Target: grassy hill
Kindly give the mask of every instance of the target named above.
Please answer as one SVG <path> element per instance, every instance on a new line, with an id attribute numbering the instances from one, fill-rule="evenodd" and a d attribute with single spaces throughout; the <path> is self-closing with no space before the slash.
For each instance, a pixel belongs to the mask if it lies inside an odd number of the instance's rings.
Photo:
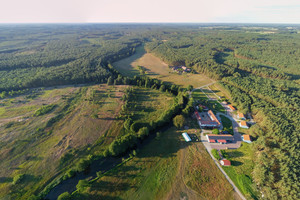
<path id="1" fill-rule="evenodd" d="M 137 155 L 123 164 L 108 172 L 100 176 L 97 180 L 90 184 L 83 190 L 74 194 L 72 198 L 77 199 L 155 199 L 179 199 L 183 198 L 188 199 L 236 199 L 235 194 L 231 186 L 215 165 L 202 144 L 197 142 L 188 144 L 184 141 L 181 135 L 182 131 L 177 130 L 173 127 L 159 134 L 159 136 L 140 150 Z M 195 129 L 189 129 L 188 133 L 195 133 Z"/>
<path id="2" fill-rule="evenodd" d="M 31 99 L 26 95 L 20 96 L 13 99 L 6 99 L 2 100 L 4 105 L 2 109 L 5 111 L 0 122 L 4 124 L 0 127 L 1 144 L 0 148 L 1 158 L 0 168 L 1 167 L 0 197 L 9 197 L 15 199 L 27 199 L 30 194 L 40 191 L 44 187 L 54 178 L 65 171 L 77 162 L 81 158 L 94 153 L 97 148 L 90 148 L 97 145 L 97 140 L 106 134 L 106 142 L 112 141 L 114 137 L 120 133 L 121 120 L 116 120 L 116 116 L 121 108 L 122 103 L 121 98 L 124 90 L 128 86 L 115 86 L 97 85 L 99 86 L 77 87 L 64 87 L 56 89 L 46 90 L 40 90 L 34 93 L 35 97 Z M 55 108 L 49 112 L 39 116 L 34 115 L 35 111 L 45 105 L 55 105 Z M 25 176 L 18 184 L 13 184 L 13 178 L 20 174 Z M 10 118 L 3 118 L 9 113 Z M 67 160 L 68 154 L 73 156 Z"/>

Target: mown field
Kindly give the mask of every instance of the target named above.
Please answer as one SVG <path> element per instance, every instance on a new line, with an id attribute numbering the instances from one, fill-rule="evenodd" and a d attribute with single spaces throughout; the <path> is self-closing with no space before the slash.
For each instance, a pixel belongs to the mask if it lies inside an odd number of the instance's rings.
<path id="1" fill-rule="evenodd" d="M 91 184 L 87 184 L 84 190 L 78 191 L 74 198 L 79 199 L 85 198 L 88 199 L 142 199 L 201 199 L 236 199 L 235 194 L 231 186 L 222 175 L 213 162 L 202 144 L 197 142 L 187 144 L 183 139 L 181 135 L 182 131 L 177 130 L 173 127 L 161 133 L 152 141 L 144 147 L 131 159 L 120 166 L 106 173 Z M 191 134 L 198 134 L 198 129 L 190 129 L 186 131 Z"/>
<path id="2" fill-rule="evenodd" d="M 168 64 L 165 63 L 160 59 L 152 54 L 145 51 L 144 46 L 141 46 L 136 49 L 136 53 L 131 56 L 116 62 L 112 64 L 119 72 L 126 76 L 132 77 L 141 74 L 137 66 L 141 66 L 146 69 L 145 74 L 146 75 L 152 78 L 155 78 L 167 82 L 179 85 L 183 87 L 188 87 L 186 86 L 191 85 L 195 87 L 199 87 L 207 84 L 212 82 L 212 80 L 204 75 L 200 74 L 185 73 L 181 75 L 173 72 L 169 68 Z"/>
<path id="3" fill-rule="evenodd" d="M 4 118 L 5 114 L 1 120 L 0 135 L 1 140 L 0 147 L 0 158 L 1 156 L 0 169 L 0 198 L 9 199 L 28 199 L 32 194 L 36 195 L 53 180 L 65 172 L 82 158 L 101 150 L 102 146 L 97 148 L 98 140 L 105 135 L 107 145 L 119 134 L 122 127 L 121 120 L 116 120 L 117 115 L 122 105 L 121 97 L 127 86 L 115 86 L 97 85 L 85 87 L 69 87 L 47 90 L 43 90 L 11 99 L 5 99 L 1 102 L 8 102 L 3 108 L 6 112 L 10 112 L 14 111 L 10 118 Z M 53 105 L 49 111 L 47 105 Z M 20 180 L 15 180 L 17 176 L 21 176 Z M 73 155 L 69 157 L 65 155 Z"/>
<path id="4" fill-rule="evenodd" d="M 245 196 L 248 199 L 258 199 L 259 194 L 258 193 L 253 182 L 252 178 L 252 174 L 254 167 L 254 157 L 255 155 L 253 149 L 252 144 L 242 143 L 241 147 L 239 149 L 235 150 L 225 150 L 228 157 L 231 161 L 232 166 L 224 167 L 223 168 L 231 179 L 239 189 Z"/>

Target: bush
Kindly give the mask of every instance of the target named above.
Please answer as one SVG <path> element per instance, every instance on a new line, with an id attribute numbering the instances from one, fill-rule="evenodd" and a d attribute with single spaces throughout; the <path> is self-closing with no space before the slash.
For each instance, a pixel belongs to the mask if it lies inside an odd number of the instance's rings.
<path id="1" fill-rule="evenodd" d="M 85 190 L 86 187 L 89 187 L 89 182 L 86 180 L 79 180 L 78 184 L 76 185 L 76 189 L 80 192 L 84 190 Z"/>
<path id="2" fill-rule="evenodd" d="M 16 184 L 20 183 L 23 179 L 25 175 L 23 174 L 17 174 L 19 175 L 14 176 L 13 180 L 13 184 Z"/>
<path id="3" fill-rule="evenodd" d="M 62 194 L 58 196 L 57 200 L 71 200 L 71 195 L 67 192 L 66 192 L 62 193 Z"/>
<path id="4" fill-rule="evenodd" d="M 212 149 L 211 152 L 214 157 L 218 160 L 222 159 L 221 158 L 218 151 L 216 149 Z"/>
<path id="5" fill-rule="evenodd" d="M 213 129 L 212 132 L 212 134 L 219 134 L 219 130 L 217 129 Z"/>
<path id="6" fill-rule="evenodd" d="M 183 115 L 178 115 L 173 118 L 173 123 L 176 128 L 177 126 L 177 129 L 181 129 L 179 128 L 183 127 L 184 123 L 185 123 L 185 119 Z"/>
<path id="7" fill-rule="evenodd" d="M 35 112 L 33 116 L 40 116 L 48 113 L 52 111 L 56 106 L 57 105 L 51 104 L 49 105 L 43 106 L 37 110 Z"/>
<path id="8" fill-rule="evenodd" d="M 78 172 L 80 172 L 84 171 L 89 167 L 91 162 L 89 161 L 91 160 L 81 159 L 78 163 L 76 168 Z"/>

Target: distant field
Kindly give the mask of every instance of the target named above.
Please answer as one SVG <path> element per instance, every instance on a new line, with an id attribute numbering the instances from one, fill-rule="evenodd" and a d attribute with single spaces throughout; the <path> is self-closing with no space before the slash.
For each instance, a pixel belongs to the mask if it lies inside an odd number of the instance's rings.
<path id="1" fill-rule="evenodd" d="M 161 114 L 165 109 L 166 111 L 171 104 L 172 104 L 173 98 L 171 95 L 166 95 L 166 93 L 160 92 L 160 91 L 147 88 L 141 88 L 135 87 L 134 94 L 134 98 L 128 103 L 129 107 L 129 112 L 133 114 L 132 119 L 138 123 L 142 123 L 152 121 L 154 121 L 161 116 Z"/>
<path id="2" fill-rule="evenodd" d="M 113 63 L 113 66 L 124 75 L 132 77 L 136 75 L 140 75 L 139 71 L 137 67 L 138 65 L 146 68 L 146 75 L 163 81 L 173 83 L 185 87 L 189 85 L 193 85 L 194 87 L 198 87 L 212 82 L 212 80 L 205 76 L 200 74 L 195 74 L 187 73 L 180 75 L 173 72 L 169 69 L 168 65 L 161 60 L 157 57 L 150 53 L 146 53 L 143 46 L 137 47 L 137 49 L 135 54 L 127 58 L 121 60 L 117 62 Z"/>
<path id="3" fill-rule="evenodd" d="M 79 199 L 83 197 L 90 199 L 125 199 L 150 200 L 155 199 L 159 200 L 164 199 L 187 199 L 191 200 L 204 199 L 235 199 L 233 190 L 231 186 L 215 165 L 201 143 L 188 145 L 183 139 L 181 135 L 182 131 L 179 131 L 172 127 L 166 131 L 161 133 L 159 138 L 155 139 L 138 152 L 137 156 L 124 164 L 116 168 L 96 181 L 84 191 L 82 191 Z M 196 129 L 189 129 L 188 133 L 194 133 Z"/>

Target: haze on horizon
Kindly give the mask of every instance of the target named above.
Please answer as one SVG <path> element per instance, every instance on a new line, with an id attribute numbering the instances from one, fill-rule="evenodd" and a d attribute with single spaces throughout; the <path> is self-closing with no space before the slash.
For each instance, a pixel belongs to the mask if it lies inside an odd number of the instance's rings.
<path id="1" fill-rule="evenodd" d="M 187 0 L 183 1 L 175 0 L 85 0 L 29 0 L 25 1 L 21 0 L 6 0 L 1 2 L 0 13 L 0 23 L 118 23 L 135 22 L 139 23 L 176 22 L 185 23 L 183 22 L 198 23 L 281 23 L 300 24 L 300 0 L 226 0 Z"/>

